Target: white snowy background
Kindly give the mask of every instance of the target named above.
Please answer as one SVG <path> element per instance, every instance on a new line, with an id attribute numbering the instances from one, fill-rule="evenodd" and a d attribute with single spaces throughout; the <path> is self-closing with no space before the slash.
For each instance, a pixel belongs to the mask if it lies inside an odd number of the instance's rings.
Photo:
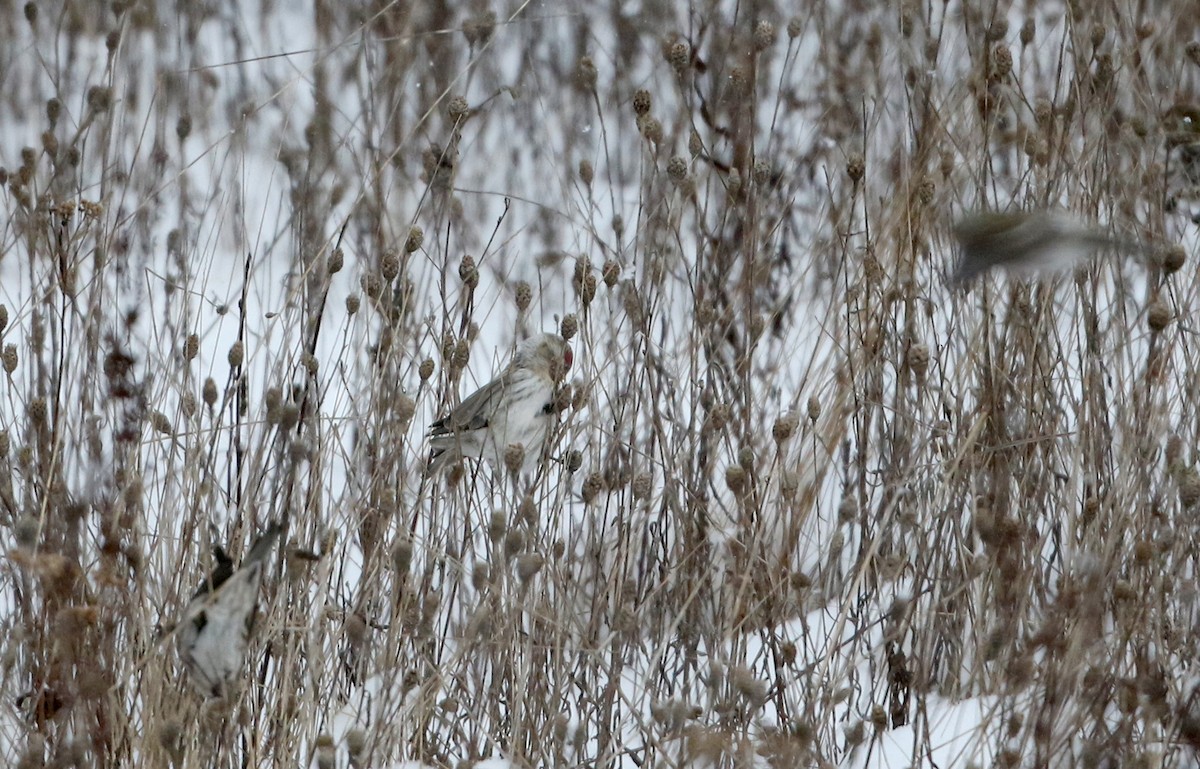
<path id="1" fill-rule="evenodd" d="M 1200 756 L 1197 668 L 1195 327 L 1200 121 L 1200 22 L 1184 0 L 1157 4 L 758 2 L 115 3 L 33 2 L 0 8 L 0 302 L 4 309 L 0 464 L 0 755 L 12 766 L 852 766 L 1193 766 Z M 525 334 L 569 329 L 575 360 L 552 459 L 531 479 L 472 464 L 457 482 L 424 474 L 427 424 L 495 373 Z M 1075 273 L 1028 283 L 990 277 L 968 292 L 949 289 L 950 222 L 968 210 L 1060 207 L 1158 245 L 1142 263 L 1107 254 Z M 222 543 L 237 557 L 270 521 L 286 521 L 287 538 L 268 574 L 244 683 L 227 701 L 203 702 L 180 669 L 170 630 Z M 1162 266 L 1172 246 L 1186 257 L 1178 273 Z"/>

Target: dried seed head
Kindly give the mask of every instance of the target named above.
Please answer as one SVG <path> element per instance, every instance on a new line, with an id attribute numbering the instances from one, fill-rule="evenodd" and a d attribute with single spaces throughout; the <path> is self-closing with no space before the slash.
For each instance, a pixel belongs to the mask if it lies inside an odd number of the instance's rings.
<path id="1" fill-rule="evenodd" d="M 736 494 L 741 494 L 746 491 L 748 477 L 745 469 L 739 465 L 732 465 L 726 468 L 725 477 L 725 481 L 728 488 Z"/>
<path id="2" fill-rule="evenodd" d="M 681 41 L 677 41 L 670 46 L 667 53 L 667 58 L 670 65 L 676 72 L 681 74 L 689 68 L 691 60 L 691 51 L 688 44 Z"/>
<path id="3" fill-rule="evenodd" d="M 652 489 L 652 476 L 648 473 L 642 473 L 635 476 L 632 485 L 632 495 L 635 500 L 645 499 L 650 496 Z"/>
<path id="4" fill-rule="evenodd" d="M 601 474 L 595 472 L 588 475 L 584 481 L 581 490 L 581 495 L 585 504 L 592 502 L 603 488 L 603 478 Z"/>
<path id="5" fill-rule="evenodd" d="M 517 559 L 516 566 L 516 571 L 518 578 L 522 583 L 526 583 L 536 575 L 544 566 L 544 559 L 542 555 L 535 553 L 529 553 L 521 556 Z"/>
<path id="6" fill-rule="evenodd" d="M 532 298 L 532 289 L 530 283 L 523 281 L 516 283 L 515 292 L 515 303 L 519 312 L 525 312 L 529 308 Z"/>
<path id="7" fill-rule="evenodd" d="M 524 463 L 526 451 L 524 446 L 518 442 L 507 446 L 504 453 L 504 464 L 506 468 L 510 473 L 515 474 L 519 473 Z"/>
<path id="8" fill-rule="evenodd" d="M 16 346 L 12 344 L 6 344 L 0 354 L 5 372 L 11 374 L 16 370 L 19 360 Z"/>
<path id="9" fill-rule="evenodd" d="M 502 509 L 494 509 L 490 516 L 487 529 L 489 538 L 492 542 L 497 543 L 501 542 L 504 538 L 508 530 L 508 524 L 507 517 Z"/>
<path id="10" fill-rule="evenodd" d="M 1009 28 L 1007 20 L 1004 16 L 996 18 L 986 33 L 987 42 L 996 42 L 1002 40 L 1007 35 Z"/>
<path id="11" fill-rule="evenodd" d="M 390 282 L 394 280 L 399 273 L 400 265 L 399 253 L 392 249 L 388 249 L 382 256 L 380 262 L 380 273 L 384 281 Z"/>
<path id="12" fill-rule="evenodd" d="M 459 270 L 459 274 L 460 278 L 467 287 L 472 290 L 478 286 L 480 276 L 473 257 L 469 255 L 464 255 L 460 263 Z"/>
<path id="13" fill-rule="evenodd" d="M 532 527 L 538 525 L 540 517 L 538 507 L 531 494 L 526 494 L 522 499 L 518 508 L 518 514 L 523 522 L 527 525 Z"/>
<path id="14" fill-rule="evenodd" d="M 112 93 L 110 88 L 102 86 L 92 86 L 87 93 L 87 104 L 88 108 L 92 113 L 97 114 L 106 112 L 111 106 Z"/>
<path id="15" fill-rule="evenodd" d="M 202 387 L 202 398 L 208 407 L 212 407 L 218 399 L 218 392 L 216 384 L 212 377 L 207 377 Z"/>
<path id="16" fill-rule="evenodd" d="M 302 354 L 300 361 L 301 365 L 309 376 L 315 376 L 319 370 L 319 363 L 315 355 L 307 351 Z"/>
<path id="17" fill-rule="evenodd" d="M 153 409 L 150 413 L 150 422 L 153 429 L 158 433 L 169 436 L 173 434 L 173 428 L 169 419 L 165 414 Z"/>
<path id="18" fill-rule="evenodd" d="M 759 159 L 755 161 L 753 168 L 753 178 L 755 183 L 760 187 L 764 187 L 770 182 L 772 174 L 770 165 L 767 161 Z"/>
<path id="19" fill-rule="evenodd" d="M 582 453 L 578 450 L 573 450 L 568 454 L 567 467 L 568 472 L 573 474 L 579 470 L 582 464 Z"/>
<path id="20" fill-rule="evenodd" d="M 31 1 L 24 4 L 24 15 L 28 23 L 32 26 L 36 24 L 39 9 L 37 3 Z"/>
<path id="21" fill-rule="evenodd" d="M 754 31 L 754 47 L 756 51 L 761 52 L 767 50 L 774 44 L 776 36 L 776 31 L 774 25 L 770 22 L 766 20 L 760 20 L 757 24 Z"/>
<path id="22" fill-rule="evenodd" d="M 231 367 L 237 367 L 242 364 L 244 357 L 244 344 L 239 340 L 232 345 L 227 356 L 228 362 Z"/>
<path id="23" fill-rule="evenodd" d="M 650 93 L 645 89 L 638 89 L 633 96 L 633 108 L 635 115 L 640 117 L 648 114 L 652 107 L 652 101 Z"/>
<path id="24" fill-rule="evenodd" d="M 920 343 L 915 343 L 909 349 L 907 359 L 908 366 L 918 379 L 923 379 L 927 371 L 930 360 L 930 351 L 927 345 Z"/>
<path id="25" fill-rule="evenodd" d="M 1099 48 L 1103 43 L 1106 36 L 1106 28 L 1101 24 L 1098 23 L 1093 25 L 1090 37 L 1090 41 L 1093 48 Z"/>
<path id="26" fill-rule="evenodd" d="M 672 156 L 667 163 L 667 174 L 670 179 L 677 184 L 685 179 L 688 173 L 688 162 L 682 156 Z"/>
<path id="27" fill-rule="evenodd" d="M 694 158 L 703 152 L 703 143 L 699 134 L 696 130 L 693 129 L 690 134 L 688 147 L 690 155 Z"/>
<path id="28" fill-rule="evenodd" d="M 415 414 L 416 406 L 415 402 L 412 398 L 405 394 L 401 394 L 396 398 L 394 407 L 396 420 L 401 427 L 406 427 L 409 423 Z"/>
<path id="29" fill-rule="evenodd" d="M 462 95 L 452 97 L 447 104 L 447 114 L 450 120 L 457 123 L 467 117 L 470 110 L 468 102 Z"/>
<path id="30" fill-rule="evenodd" d="M 850 155 L 847 161 L 846 168 L 846 172 L 852 182 L 856 183 L 860 182 L 865 174 L 865 158 L 859 153 L 855 152 Z"/>
<path id="31" fill-rule="evenodd" d="M 363 730 L 358 728 L 353 728 L 347 732 L 345 739 L 348 754 L 352 765 L 358 765 L 363 755 L 366 744 L 366 736 Z"/>
<path id="32" fill-rule="evenodd" d="M 730 409 L 728 405 L 720 403 L 713 406 L 708 416 L 709 429 L 717 431 L 722 430 L 728 422 L 730 417 Z"/>
<path id="33" fill-rule="evenodd" d="M 463 34 L 470 46 L 488 42 L 493 35 L 497 24 L 497 16 L 495 11 L 487 10 L 468 20 L 463 27 Z"/>
<path id="34" fill-rule="evenodd" d="M 317 739 L 315 744 L 316 754 L 316 762 L 318 769 L 334 769 L 336 758 L 335 746 L 332 737 L 326 734 L 322 734 Z"/>
<path id="35" fill-rule="evenodd" d="M 348 314 L 353 315 L 359 311 L 361 304 L 361 299 L 359 295 L 355 293 L 352 293 L 347 295 L 345 302 L 345 306 Z"/>
<path id="36" fill-rule="evenodd" d="M 578 322 L 575 314 L 568 314 L 562 320 L 560 324 L 560 335 L 567 341 L 571 340 L 576 334 L 578 330 Z"/>
<path id="37" fill-rule="evenodd" d="M 1173 244 L 1164 250 L 1161 257 L 1162 266 L 1164 271 L 1168 274 L 1172 274 L 1180 269 L 1186 261 L 1186 252 L 1182 244 Z"/>
<path id="38" fill-rule="evenodd" d="M 398 539 L 393 543 L 390 554 L 392 566 L 396 573 L 402 574 L 408 572 L 411 565 L 413 553 L 413 546 L 411 541 L 403 537 Z"/>
<path id="39" fill-rule="evenodd" d="M 9 318 L 7 307 L 0 303 L 0 332 L 2 332 L 7 326 Z"/>
<path id="40" fill-rule="evenodd" d="M 46 113 L 47 119 L 51 127 L 56 126 L 61 113 L 62 103 L 58 98 L 52 97 L 46 101 Z"/>
<path id="41" fill-rule="evenodd" d="M 466 368 L 469 362 L 470 348 L 468 341 L 465 339 L 459 339 L 455 345 L 451 358 L 451 367 L 460 371 Z"/>
<path id="42" fill-rule="evenodd" d="M 1019 37 L 1022 46 L 1027 46 L 1034 41 L 1036 27 L 1036 23 L 1033 17 L 1031 16 L 1025 19 L 1020 30 Z"/>
<path id="43" fill-rule="evenodd" d="M 1179 497 L 1181 505 L 1184 509 L 1190 509 L 1200 501 L 1200 474 L 1193 469 L 1189 468 L 1180 473 L 1177 480 Z"/>
<path id="44" fill-rule="evenodd" d="M 407 236 L 404 248 L 405 252 L 410 254 L 420 249 L 423 243 L 423 231 L 420 227 L 412 226 Z"/>
<path id="45" fill-rule="evenodd" d="M 343 268 L 344 262 L 344 252 L 342 248 L 337 248 L 332 251 L 327 260 L 326 267 L 328 274 L 336 274 Z"/>
<path id="46" fill-rule="evenodd" d="M 199 346 L 199 336 L 194 333 L 188 335 L 185 340 L 183 353 L 186 360 L 193 360 L 198 356 Z"/>
<path id="47" fill-rule="evenodd" d="M 520 530 L 514 529 L 510 529 L 507 533 L 504 542 L 504 554 L 507 559 L 522 552 L 525 547 L 525 539 L 524 535 Z"/>
<path id="48" fill-rule="evenodd" d="M 640 129 L 642 134 L 647 140 L 656 145 L 661 143 L 664 137 L 664 132 L 661 123 L 655 118 L 647 117 L 640 120 Z"/>
<path id="49" fill-rule="evenodd" d="M 997 78 L 1005 78 L 1011 73 L 1013 65 L 1013 60 L 1011 52 L 1008 46 L 1002 44 L 996 46 L 993 51 L 991 61 L 992 75 Z"/>
<path id="50" fill-rule="evenodd" d="M 738 693 L 749 701 L 756 704 L 763 702 L 766 698 L 768 690 L 766 683 L 756 678 L 749 669 L 741 666 L 731 666 L 729 670 L 729 680 L 733 687 Z"/>
<path id="51" fill-rule="evenodd" d="M 575 84 L 578 89 L 589 92 L 594 92 L 596 87 L 598 76 L 597 68 L 590 57 L 584 56 L 579 60 L 575 74 Z"/>
<path id="52" fill-rule="evenodd" d="M 1167 327 L 1173 318 L 1173 314 L 1167 304 L 1161 300 L 1154 300 L 1149 306 L 1147 314 L 1147 321 L 1151 330 L 1155 332 L 1161 332 Z"/>
<path id="53" fill-rule="evenodd" d="M 581 180 L 584 184 L 590 187 L 593 182 L 594 176 L 594 170 L 590 161 L 586 160 L 581 160 L 578 165 L 578 173 Z"/>
<path id="54" fill-rule="evenodd" d="M 799 422 L 799 416 L 793 411 L 788 411 L 777 419 L 773 427 L 772 436 L 777 443 L 782 444 L 791 438 L 798 426 Z"/>
<path id="55" fill-rule="evenodd" d="M 432 375 L 434 371 L 434 361 L 430 358 L 425 358 L 421 363 L 418 370 L 419 377 L 423 383 L 428 380 Z"/>
<path id="56" fill-rule="evenodd" d="M 615 261 L 610 259 L 605 261 L 602 270 L 602 279 L 606 286 L 611 289 L 616 285 L 620 275 L 620 265 Z M 3 326 L 0 326 L 1 331 Z"/>

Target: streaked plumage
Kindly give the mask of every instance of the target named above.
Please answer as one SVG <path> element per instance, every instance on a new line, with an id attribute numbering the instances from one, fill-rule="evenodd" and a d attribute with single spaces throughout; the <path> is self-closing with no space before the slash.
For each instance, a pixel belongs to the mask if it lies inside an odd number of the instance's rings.
<path id="1" fill-rule="evenodd" d="M 978 212 L 965 216 L 954 225 L 954 233 L 960 245 L 960 258 L 951 282 L 962 284 L 995 267 L 1021 273 L 1064 269 L 1100 250 L 1106 249 L 1141 250 L 1140 244 L 1114 238 L 1103 229 L 1083 223 L 1062 211 L 1008 212 Z"/>
<path id="2" fill-rule="evenodd" d="M 273 524 L 256 541 L 238 569 L 234 570 L 231 560 L 220 546 L 213 547 L 217 564 L 212 574 L 197 591 L 185 611 L 178 637 L 179 651 L 193 685 L 203 696 L 223 697 L 229 680 L 244 673 L 246 652 L 255 613 L 264 562 L 280 533 L 279 524 Z"/>
<path id="3" fill-rule="evenodd" d="M 571 349 L 559 335 L 543 334 L 530 338 L 519 345 L 511 361 L 499 376 L 465 399 L 447 415 L 431 425 L 431 470 L 436 471 L 449 466 L 466 457 L 483 458 L 500 465 L 508 445 L 520 444 L 525 448 L 524 469 L 531 469 L 539 460 L 555 417 L 553 402 L 556 384 L 572 363 Z"/>

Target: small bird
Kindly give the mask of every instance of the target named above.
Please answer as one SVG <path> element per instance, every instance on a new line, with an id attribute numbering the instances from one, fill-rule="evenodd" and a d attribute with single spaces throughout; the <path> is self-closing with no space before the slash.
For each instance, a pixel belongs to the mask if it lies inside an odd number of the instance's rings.
<path id="1" fill-rule="evenodd" d="M 224 696 L 228 682 L 242 670 L 252 628 L 264 562 L 280 534 L 281 526 L 274 522 L 255 542 L 237 570 L 233 568 L 232 560 L 218 544 L 213 550 L 217 564 L 212 574 L 196 592 L 185 611 L 178 638 L 179 652 L 193 684 L 202 695 L 215 698 Z"/>
<path id="2" fill-rule="evenodd" d="M 1083 223 L 1063 211 L 1036 211 L 1032 212 L 979 212 L 967 215 L 955 223 L 953 230 L 960 247 L 960 259 L 951 280 L 951 284 L 960 285 L 993 268 L 1000 268 L 1019 273 L 1032 273 L 1066 268 L 1099 250 L 1111 249 L 1140 252 L 1145 248 L 1136 242 L 1115 238 L 1103 229 Z"/>
<path id="3" fill-rule="evenodd" d="M 503 463 L 506 448 L 519 443 L 524 449 L 523 469 L 529 470 L 539 461 L 555 417 L 554 402 L 555 387 L 573 363 L 572 351 L 564 339 L 556 334 L 540 334 L 521 342 L 508 365 L 500 375 L 465 399 L 447 415 L 433 423 L 430 430 L 431 446 L 430 468 L 434 473 L 467 457 L 486 459 L 498 465 Z"/>

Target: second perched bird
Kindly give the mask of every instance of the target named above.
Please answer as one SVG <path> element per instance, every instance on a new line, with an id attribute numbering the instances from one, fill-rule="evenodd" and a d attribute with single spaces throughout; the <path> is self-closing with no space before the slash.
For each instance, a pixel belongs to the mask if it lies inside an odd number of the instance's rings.
<path id="1" fill-rule="evenodd" d="M 572 351 L 564 339 L 556 334 L 540 334 L 532 337 L 519 345 L 511 361 L 500 375 L 465 399 L 449 413 L 431 425 L 431 470 L 437 471 L 468 457 L 487 459 L 495 464 L 502 464 L 507 447 L 518 443 L 525 449 L 523 468 L 529 470 L 539 461 L 555 417 L 553 401 L 556 383 L 562 379 L 572 362 Z"/>
<path id="2" fill-rule="evenodd" d="M 954 225 L 954 233 L 960 244 L 960 260 L 950 282 L 960 285 L 995 267 L 1025 273 L 1062 269 L 1099 250 L 1116 249 L 1127 251 L 1141 251 L 1145 248 L 1136 242 L 1115 238 L 1103 229 L 1083 223 L 1062 211 L 1037 211 L 1033 212 L 978 212 L 965 216 Z"/>
<path id="3" fill-rule="evenodd" d="M 230 680 L 242 672 L 257 603 L 264 561 L 280 534 L 280 525 L 272 524 L 256 541 L 238 569 L 233 570 L 232 561 L 221 547 L 214 546 L 214 555 L 217 565 L 211 576 L 198 590 L 185 611 L 178 638 L 179 651 L 195 688 L 207 697 L 223 697 Z"/>

